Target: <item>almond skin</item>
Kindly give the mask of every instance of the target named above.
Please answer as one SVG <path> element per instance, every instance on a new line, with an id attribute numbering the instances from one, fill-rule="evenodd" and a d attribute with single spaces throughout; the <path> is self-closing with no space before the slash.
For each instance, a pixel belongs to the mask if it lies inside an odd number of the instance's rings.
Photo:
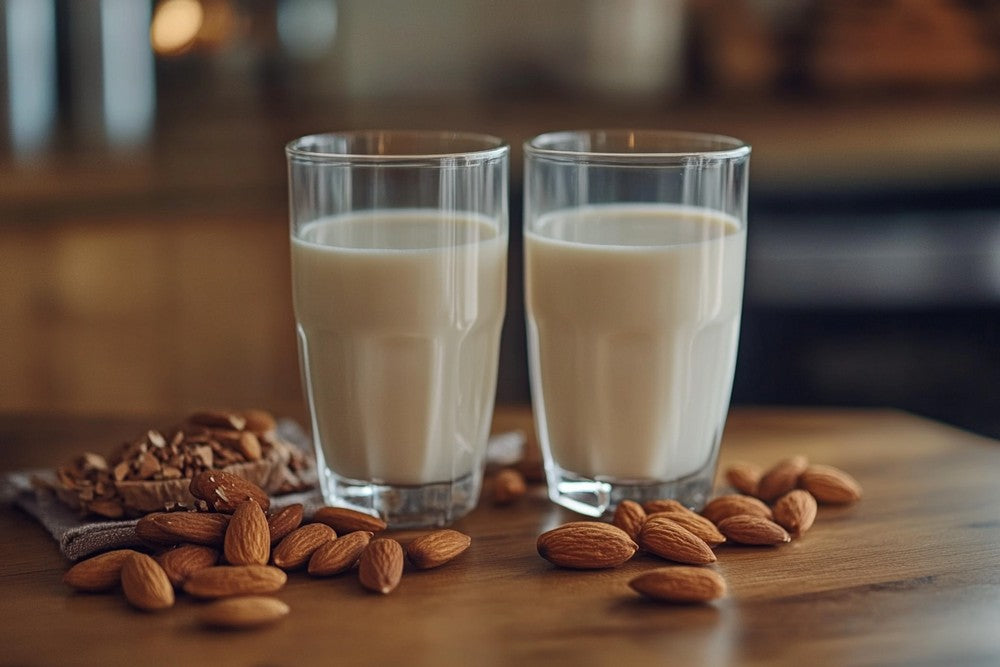
<path id="1" fill-rule="evenodd" d="M 678 501 L 673 499 L 657 499 L 643 503 L 643 509 L 648 514 L 667 511 L 677 511 L 690 509 Z"/>
<path id="2" fill-rule="evenodd" d="M 722 520 L 718 525 L 719 530 L 731 541 L 739 544 L 763 546 L 775 545 L 788 542 L 791 538 L 784 528 L 772 521 L 758 516 L 746 515 L 735 515 Z"/>
<path id="3" fill-rule="evenodd" d="M 493 497 L 494 503 L 498 505 L 507 505 L 516 501 L 525 495 L 527 491 L 527 484 L 523 474 L 515 468 L 505 468 L 497 472 L 494 482 Z"/>
<path id="4" fill-rule="evenodd" d="M 707 503 L 700 514 L 717 525 L 724 519 L 730 516 L 743 515 L 757 516 L 768 519 L 772 518 L 772 510 L 760 500 L 754 497 L 736 494 L 731 494 L 717 497 Z"/>
<path id="5" fill-rule="evenodd" d="M 326 542 L 316 549 L 310 558 L 307 570 L 310 575 L 317 576 L 330 576 L 346 572 L 356 565 L 362 553 L 373 537 L 373 533 L 366 531 L 354 531 L 331 541 Z"/>
<path id="6" fill-rule="evenodd" d="M 579 521 L 568 523 L 546 532 L 538 537 L 536 545 L 539 554 L 545 559 L 558 566 L 576 569 L 599 569 L 619 566 L 630 559 L 638 549 L 638 545 L 622 529 L 609 524 L 593 521 Z"/>
<path id="7" fill-rule="evenodd" d="M 388 538 L 378 538 L 371 541 L 362 553 L 358 563 L 359 569 L 359 581 L 363 587 L 371 591 L 382 594 L 388 594 L 397 587 L 402 577 L 404 562 L 404 550 L 398 541 Z"/>
<path id="8" fill-rule="evenodd" d="M 159 554 L 155 558 L 161 566 L 171 582 L 177 588 L 181 587 L 186 579 L 193 573 L 199 570 L 216 565 L 219 557 L 219 552 L 215 548 L 203 545 L 189 544 L 183 544 Z"/>
<path id="9" fill-rule="evenodd" d="M 185 542 L 218 547 L 222 546 L 230 518 L 228 515 L 216 513 L 190 512 L 176 512 L 153 515 L 152 522 L 161 533 L 173 537 L 176 543 Z"/>
<path id="10" fill-rule="evenodd" d="M 780 461 L 762 475 L 758 484 L 756 497 L 766 502 L 771 502 L 791 490 L 797 487 L 799 477 L 806 469 L 809 464 L 805 456 L 798 455 Z"/>
<path id="11" fill-rule="evenodd" d="M 64 583 L 79 591 L 96 592 L 108 590 L 117 587 L 121 580 L 121 571 L 125 561 L 130 556 L 139 552 L 129 549 L 120 549 L 107 552 L 84 560 L 71 567 L 65 574 L 63 578 Z"/>
<path id="12" fill-rule="evenodd" d="M 268 435 L 274 432 L 277 426 L 275 418 L 270 412 L 259 409 L 250 409 L 242 412 L 241 415 L 245 421 L 244 429 L 258 435 Z"/>
<path id="13" fill-rule="evenodd" d="M 406 552 L 409 561 L 419 569 L 429 569 L 438 567 L 450 561 L 465 551 L 471 545 L 471 537 L 455 530 L 447 529 L 442 529 L 425 534 L 413 540 L 407 545 Z"/>
<path id="14" fill-rule="evenodd" d="M 664 559 L 686 564 L 703 565 L 716 561 L 716 556 L 705 541 L 666 515 L 662 515 L 655 518 L 649 518 L 644 524 L 639 536 L 639 544 L 645 550 Z"/>
<path id="15" fill-rule="evenodd" d="M 210 627 L 230 629 L 250 629 L 273 623 L 287 616 L 290 610 L 288 605 L 277 598 L 262 596 L 242 596 L 216 600 L 203 606 L 199 614 L 199 620 L 202 624 Z"/>
<path id="16" fill-rule="evenodd" d="M 191 480 L 189 490 L 193 496 L 205 501 L 210 509 L 216 512 L 232 513 L 241 502 L 251 500 L 255 502 L 266 512 L 270 504 L 270 497 L 259 486 L 241 477 L 227 472 L 216 470 L 208 470 L 194 476 Z"/>
<path id="17" fill-rule="evenodd" d="M 813 524 L 817 515 L 817 501 L 809 492 L 802 489 L 794 489 L 777 500 L 773 507 L 774 520 L 791 534 L 797 536 L 806 532 Z"/>
<path id="18" fill-rule="evenodd" d="M 862 488 L 855 478 L 837 467 L 826 465 L 814 464 L 807 467 L 799 479 L 800 486 L 811 493 L 820 504 L 846 504 L 854 502 L 860 499 L 862 495 Z"/>
<path id="19" fill-rule="evenodd" d="M 622 500 L 616 508 L 612 520 L 612 525 L 622 529 L 633 541 L 637 540 L 639 533 L 644 522 L 646 520 L 647 514 L 643 507 L 636 502 L 631 500 Z"/>
<path id="20" fill-rule="evenodd" d="M 757 496 L 758 486 L 763 472 L 761 468 L 754 464 L 746 462 L 737 462 L 732 464 L 726 469 L 725 476 L 726 481 L 736 490 L 741 493 L 753 496 Z"/>
<path id="21" fill-rule="evenodd" d="M 224 540 L 224 554 L 227 562 L 233 565 L 266 565 L 270 557 L 270 533 L 267 520 L 263 511 L 255 501 L 245 501 L 237 507 L 227 528 Z"/>
<path id="22" fill-rule="evenodd" d="M 175 546 L 179 541 L 177 537 L 163 530 L 156 521 L 156 517 L 168 514 L 164 512 L 158 512 L 145 515 L 138 520 L 135 527 L 135 531 L 138 538 L 144 543 L 152 547 Z"/>
<path id="23" fill-rule="evenodd" d="M 206 567 L 191 574 L 184 583 L 184 591 L 197 598 L 216 598 L 243 595 L 256 595 L 273 593 L 281 589 L 287 581 L 287 576 L 284 571 L 275 567 L 262 565 L 230 566 Z"/>
<path id="24" fill-rule="evenodd" d="M 329 526 L 323 523 L 313 523 L 301 526 L 287 535 L 274 549 L 272 555 L 272 561 L 275 566 L 285 570 L 293 570 L 306 565 L 315 551 L 323 544 L 337 538 L 336 532 Z"/>
<path id="25" fill-rule="evenodd" d="M 629 581 L 629 586 L 642 595 L 654 600 L 678 603 L 704 603 L 724 596 L 727 588 L 723 577 L 713 570 L 701 567 L 676 566 L 656 569 L 644 573 Z"/>
<path id="26" fill-rule="evenodd" d="M 661 517 L 671 520 L 679 524 L 703 540 L 710 547 L 714 547 L 725 542 L 726 538 L 710 520 L 690 510 L 682 511 L 668 511 L 655 513 L 647 516 L 646 520 Z"/>
<path id="27" fill-rule="evenodd" d="M 156 611 L 172 607 L 175 601 L 173 586 L 161 566 L 150 556 L 137 552 L 128 556 L 122 567 L 121 574 L 121 581 L 124 594 L 129 603 L 136 608 L 146 611 Z"/>
<path id="28" fill-rule="evenodd" d="M 345 508 L 327 506 L 317 509 L 313 517 L 314 521 L 320 522 L 331 527 L 339 534 L 344 534 L 357 531 L 365 531 L 377 533 L 386 529 L 387 525 L 382 519 L 365 513 Z"/>
<path id="29" fill-rule="evenodd" d="M 268 518 L 268 524 L 271 544 L 277 543 L 288 534 L 299 527 L 302 523 L 304 512 L 304 505 L 297 503 L 285 507 L 279 510 Z"/>

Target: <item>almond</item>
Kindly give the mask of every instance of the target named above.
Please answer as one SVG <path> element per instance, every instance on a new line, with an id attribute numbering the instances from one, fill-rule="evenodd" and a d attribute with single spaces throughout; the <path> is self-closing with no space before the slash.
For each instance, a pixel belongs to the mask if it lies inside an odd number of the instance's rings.
<path id="1" fill-rule="evenodd" d="M 186 579 L 193 573 L 199 570 L 216 565 L 219 557 L 219 551 L 209 546 L 193 544 L 183 544 L 159 554 L 155 558 L 167 575 L 172 584 L 176 587 L 181 587 Z"/>
<path id="2" fill-rule="evenodd" d="M 539 554 L 545 559 L 558 566 L 577 569 L 595 569 L 616 567 L 630 559 L 638 549 L 638 545 L 622 529 L 609 524 L 593 521 L 579 521 L 568 523 L 543 533 L 538 537 L 536 545 Z"/>
<path id="3" fill-rule="evenodd" d="M 657 499 L 643 503 L 643 508 L 647 514 L 651 514 L 659 512 L 675 510 L 683 510 L 690 509 L 678 501 L 673 499 Z"/>
<path id="4" fill-rule="evenodd" d="M 696 565 L 701 565 L 716 562 L 716 557 L 706 542 L 680 524 L 664 515 L 651 519 L 647 519 L 639 535 L 639 545 L 645 550 L 662 558 L 677 562 Z"/>
<path id="5" fill-rule="evenodd" d="M 799 455 L 780 461 L 762 475 L 758 484 L 756 496 L 764 501 L 769 502 L 774 500 L 797 487 L 799 477 L 808 465 L 808 459 L 804 456 Z"/>
<path id="6" fill-rule="evenodd" d="M 406 554 L 411 563 L 419 569 L 431 569 L 447 563 L 465 551 L 471 545 L 471 537 L 455 530 L 447 529 L 442 529 L 425 534 L 413 540 L 407 545 Z"/>
<path id="7" fill-rule="evenodd" d="M 759 516 L 745 515 L 729 516 L 718 523 L 719 530 L 730 540 L 737 543 L 747 545 L 774 545 L 789 542 L 791 538 L 784 528 L 772 521 Z"/>
<path id="8" fill-rule="evenodd" d="M 158 516 L 167 514 L 164 512 L 148 514 L 138 520 L 135 526 L 135 531 L 138 538 L 144 543 L 153 547 L 172 546 L 176 545 L 179 541 L 177 537 L 165 531 L 156 523 L 155 518 Z"/>
<path id="9" fill-rule="evenodd" d="M 247 500 L 239 505 L 232 516 L 225 534 L 224 543 L 224 556 L 231 565 L 266 565 L 270 557 L 270 534 L 267 520 L 262 509 L 256 502 Z"/>
<path id="10" fill-rule="evenodd" d="M 358 561 L 362 553 L 372 539 L 373 533 L 366 531 L 355 531 L 324 543 L 314 551 L 309 560 L 307 570 L 310 575 L 317 576 L 329 576 L 339 574 L 350 570 Z"/>
<path id="11" fill-rule="evenodd" d="M 388 538 L 379 538 L 371 541 L 362 553 L 359 562 L 359 581 L 364 588 L 377 593 L 386 594 L 394 590 L 401 580 L 404 562 L 404 556 L 402 546 L 396 540 Z"/>
<path id="12" fill-rule="evenodd" d="M 629 586 L 639 593 L 654 600 L 670 602 L 693 603 L 707 602 L 724 596 L 726 592 L 726 584 L 722 576 L 713 570 L 701 567 L 676 566 L 655 569 L 644 573 L 629 581 Z"/>
<path id="13" fill-rule="evenodd" d="M 387 525 L 381 518 L 346 508 L 325 506 L 316 510 L 313 517 L 315 521 L 323 523 L 331 527 L 339 534 L 343 534 L 358 531 L 365 531 L 377 533 L 386 529 Z"/>
<path id="14" fill-rule="evenodd" d="M 722 520 L 730 516 L 741 515 L 751 515 L 769 519 L 772 518 L 772 512 L 770 508 L 757 498 L 736 494 L 731 494 L 717 497 L 707 503 L 702 510 L 701 514 L 717 525 Z"/>
<path id="15" fill-rule="evenodd" d="M 817 501 L 809 492 L 802 489 L 795 489 L 782 496 L 773 506 L 774 520 L 793 535 L 798 536 L 806 532 L 812 526 L 817 514 Z"/>
<path id="16" fill-rule="evenodd" d="M 634 541 L 638 538 L 639 532 L 647 516 L 646 512 L 641 505 L 634 501 L 630 500 L 622 500 L 615 509 L 611 524 L 621 529 Z"/>
<path id="17" fill-rule="evenodd" d="M 199 412 L 192 414 L 188 420 L 193 424 L 213 428 L 221 428 L 237 430 L 241 430 L 246 426 L 247 422 L 246 418 L 238 414 L 232 412 L 217 410 Z"/>
<path id="18" fill-rule="evenodd" d="M 186 542 L 221 547 L 223 543 L 230 517 L 224 514 L 195 512 L 175 512 L 154 515 L 152 521 L 161 532 L 174 538 L 175 543 Z"/>
<path id="19" fill-rule="evenodd" d="M 241 415 L 245 420 L 244 428 L 249 431 L 259 436 L 272 434 L 276 428 L 276 421 L 273 415 L 267 411 L 258 409 L 244 410 Z"/>
<path id="20" fill-rule="evenodd" d="M 291 570 L 299 568 L 307 564 L 313 554 L 321 545 L 337 538 L 336 532 L 329 526 L 323 523 L 313 523 L 301 526 L 287 535 L 273 550 L 272 559 L 274 565 L 285 570 Z"/>
<path id="21" fill-rule="evenodd" d="M 710 520 L 690 510 L 684 511 L 672 511 L 660 512 L 648 515 L 646 520 L 662 517 L 674 521 L 703 540 L 710 547 L 714 547 L 724 542 L 726 538 Z"/>
<path id="22" fill-rule="evenodd" d="M 285 572 L 275 567 L 263 565 L 234 566 L 230 565 L 208 567 L 192 573 L 184 583 L 183 588 L 190 595 L 201 598 L 215 598 L 242 595 L 254 595 L 274 593 L 282 588 L 288 579 Z"/>
<path id="23" fill-rule="evenodd" d="M 287 616 L 290 610 L 288 605 L 282 601 L 272 597 L 260 596 L 242 596 L 216 600 L 205 605 L 200 611 L 199 619 L 202 624 L 211 627 L 231 629 L 244 629 L 255 628 L 275 622 Z"/>
<path id="24" fill-rule="evenodd" d="M 136 552 L 126 558 L 121 570 L 121 581 L 124 594 L 129 603 L 136 608 L 146 611 L 155 611 L 165 609 L 173 606 L 175 599 L 173 586 L 162 568 L 151 556 Z"/>
<path id="25" fill-rule="evenodd" d="M 255 484 L 234 474 L 218 470 L 208 470 L 194 476 L 191 480 L 189 489 L 192 495 L 206 502 L 209 508 L 217 512 L 232 513 L 241 502 L 248 500 L 252 500 L 258 503 L 263 511 L 267 511 L 271 502 L 268 494 Z"/>
<path id="26" fill-rule="evenodd" d="M 855 478 L 842 470 L 833 466 L 815 464 L 807 467 L 799 479 L 800 486 L 811 493 L 819 503 L 830 504 L 845 504 L 857 501 L 861 498 L 862 490 L 860 485 Z"/>
<path id="27" fill-rule="evenodd" d="M 276 543 L 301 525 L 304 513 L 304 506 L 299 503 L 295 503 L 287 506 L 276 512 L 268 518 L 268 524 L 270 536 L 270 540 L 272 544 Z"/>
<path id="28" fill-rule="evenodd" d="M 497 472 L 494 482 L 493 499 L 495 504 L 500 505 L 507 505 L 512 503 L 524 496 L 527 491 L 527 485 L 524 476 L 519 470 L 512 468 L 505 468 Z"/>
<path id="29" fill-rule="evenodd" d="M 758 486 L 762 475 L 762 471 L 760 467 L 754 464 L 745 462 L 737 462 L 732 464 L 726 469 L 725 476 L 726 480 L 733 488 L 741 493 L 753 496 L 757 495 Z"/>
<path id="30" fill-rule="evenodd" d="M 121 580 L 121 571 L 126 558 L 139 552 L 129 549 L 120 549 L 101 554 L 82 561 L 71 567 L 65 574 L 63 578 L 64 583 L 77 590 L 90 592 L 105 591 L 118 586 Z"/>
<path id="31" fill-rule="evenodd" d="M 243 454 L 247 461 L 259 461 L 262 457 L 262 449 L 259 441 L 257 437 L 254 433 L 248 431 L 244 431 L 240 433 L 236 448 Z"/>

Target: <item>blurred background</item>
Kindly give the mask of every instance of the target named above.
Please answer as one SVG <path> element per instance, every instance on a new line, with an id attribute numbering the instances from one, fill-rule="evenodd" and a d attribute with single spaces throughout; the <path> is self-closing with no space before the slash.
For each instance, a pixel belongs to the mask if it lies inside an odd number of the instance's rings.
<path id="1" fill-rule="evenodd" d="M 733 134 L 753 144 L 750 232 L 745 311 L 734 398 L 736 404 L 872 405 L 902 408 L 995 436 L 1000 435 L 1000 1 L 987 0 L 0 0 L 0 410 L 175 412 L 210 406 L 258 406 L 303 415 L 290 297 L 284 144 L 298 135 L 322 131 L 378 127 L 476 130 L 503 136 L 512 143 L 510 294 L 497 399 L 507 404 L 528 401 L 520 258 L 521 142 L 541 131 L 602 126 L 682 129 Z"/>

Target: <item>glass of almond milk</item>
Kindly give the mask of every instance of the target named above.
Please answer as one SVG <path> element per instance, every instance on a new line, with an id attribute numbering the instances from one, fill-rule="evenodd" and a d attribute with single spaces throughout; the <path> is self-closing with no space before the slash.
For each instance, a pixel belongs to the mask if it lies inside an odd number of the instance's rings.
<path id="1" fill-rule="evenodd" d="M 394 528 L 447 525 L 472 510 L 478 498 L 495 396 L 501 326 L 504 319 L 508 230 L 508 144 L 492 136 L 447 132 L 364 131 L 306 136 L 288 144 L 293 298 L 304 390 L 309 406 L 324 501 L 378 515 Z"/>
<path id="2" fill-rule="evenodd" d="M 525 143 L 525 287 L 530 375 L 534 415 L 544 457 L 550 499 L 585 515 L 600 516 L 625 499 L 673 498 L 698 509 L 710 495 L 733 382 L 740 322 L 745 262 L 749 145 L 725 136 L 659 131 L 563 131 L 541 135 Z"/>

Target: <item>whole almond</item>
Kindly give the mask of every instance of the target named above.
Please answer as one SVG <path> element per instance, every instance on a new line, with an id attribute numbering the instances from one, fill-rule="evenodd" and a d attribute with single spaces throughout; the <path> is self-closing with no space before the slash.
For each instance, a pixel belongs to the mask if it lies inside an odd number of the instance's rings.
<path id="1" fill-rule="evenodd" d="M 774 520 L 791 534 L 797 536 L 806 532 L 812 525 L 817 515 L 817 501 L 809 492 L 802 489 L 794 489 L 777 500 L 773 507 Z"/>
<path id="2" fill-rule="evenodd" d="M 731 494 L 717 497 L 707 503 L 700 514 L 717 525 L 722 520 L 730 516 L 743 515 L 751 515 L 769 519 L 773 516 L 770 508 L 759 499 L 749 496 L 737 494 Z"/>
<path id="3" fill-rule="evenodd" d="M 710 520 L 690 510 L 682 511 L 668 511 L 655 513 L 647 516 L 646 521 L 660 517 L 671 520 L 679 524 L 703 540 L 710 547 L 714 547 L 725 542 L 726 538 Z"/>
<path id="4" fill-rule="evenodd" d="M 273 623 L 287 616 L 290 610 L 288 605 L 282 601 L 272 597 L 260 596 L 242 596 L 216 600 L 205 605 L 200 610 L 199 619 L 202 624 L 211 627 L 231 629 L 245 629 L 254 628 Z"/>
<path id="5" fill-rule="evenodd" d="M 176 543 L 185 542 L 219 547 L 223 545 L 226 530 L 230 520 L 230 516 L 225 514 L 197 512 L 174 512 L 154 515 L 151 520 L 162 534 L 172 536 Z"/>
<path id="6" fill-rule="evenodd" d="M 266 516 L 258 504 L 253 501 L 244 501 L 235 509 L 226 531 L 224 541 L 224 554 L 227 562 L 233 565 L 266 565 L 270 557 L 270 533 Z"/>
<path id="7" fill-rule="evenodd" d="M 174 587 L 181 587 L 186 579 L 193 573 L 199 570 L 216 565 L 219 557 L 219 552 L 214 548 L 209 546 L 193 544 L 183 544 L 157 555 L 155 558 L 161 566 Z"/>
<path id="8" fill-rule="evenodd" d="M 653 519 L 647 519 L 639 535 L 639 545 L 645 550 L 662 558 L 681 563 L 696 565 L 702 565 L 715 562 L 717 558 L 706 542 L 677 522 L 665 515 L 661 515 Z"/>
<path id="9" fill-rule="evenodd" d="M 187 420 L 193 424 L 213 428 L 221 428 L 237 430 L 241 430 L 245 427 L 247 422 L 246 418 L 236 413 L 222 410 L 211 410 L 194 413 Z"/>
<path id="10" fill-rule="evenodd" d="M 845 504 L 857 501 L 861 498 L 862 490 L 860 485 L 855 478 L 838 468 L 828 465 L 814 464 L 807 467 L 799 479 L 800 486 L 811 493 L 819 503 L 828 504 Z"/>
<path id="11" fill-rule="evenodd" d="M 725 474 L 726 481 L 736 490 L 741 493 L 753 496 L 757 496 L 758 486 L 763 472 L 760 467 L 754 464 L 746 462 L 736 462 L 727 467 Z"/>
<path id="12" fill-rule="evenodd" d="M 789 542 L 791 538 L 783 527 L 772 521 L 758 516 L 746 515 L 738 515 L 725 518 L 717 524 L 720 531 L 730 540 L 739 544 L 764 546 Z"/>
<path id="13" fill-rule="evenodd" d="M 675 510 L 684 510 L 689 509 L 685 505 L 674 499 L 657 499 L 643 503 L 643 509 L 647 514 L 651 514 L 659 512 Z"/>
<path id="14" fill-rule="evenodd" d="M 512 468 L 504 468 L 497 472 L 494 480 L 493 499 L 495 504 L 500 505 L 507 505 L 512 503 L 524 496 L 527 491 L 527 484 L 523 474 L 519 470 Z"/>
<path id="15" fill-rule="evenodd" d="M 646 512 L 641 505 L 634 501 L 630 500 L 623 500 L 618 505 L 615 510 L 612 520 L 613 525 L 623 530 L 633 541 L 637 540 L 640 530 L 647 516 Z"/>
<path id="16" fill-rule="evenodd" d="M 638 545 L 622 529 L 609 524 L 593 521 L 578 521 L 568 523 L 543 533 L 538 537 L 536 545 L 539 554 L 545 559 L 558 566 L 577 569 L 599 569 L 619 566 L 630 559 L 638 549 Z"/>
<path id="17" fill-rule="evenodd" d="M 150 556 L 136 552 L 128 556 L 125 560 L 121 570 L 121 581 L 124 594 L 129 603 L 136 608 L 146 611 L 157 611 L 173 606 L 175 599 L 173 587 L 162 567 Z"/>
<path id="18" fill-rule="evenodd" d="M 756 496 L 763 501 L 769 502 L 774 500 L 797 487 L 799 477 L 809 464 L 805 456 L 798 455 L 780 461 L 762 475 L 758 484 Z"/>
<path id="19" fill-rule="evenodd" d="M 267 411 L 258 409 L 244 410 L 241 415 L 245 420 L 244 428 L 248 431 L 252 432 L 257 435 L 268 435 L 274 432 L 276 428 L 276 421 L 273 415 Z"/>
<path id="20" fill-rule="evenodd" d="M 130 555 L 139 553 L 130 549 L 119 549 L 104 553 L 79 562 L 70 568 L 64 575 L 63 579 L 64 583 L 77 590 L 91 592 L 105 591 L 118 586 L 121 580 L 121 571 L 125 561 Z"/>
<path id="21" fill-rule="evenodd" d="M 373 533 L 366 531 L 355 531 L 324 543 L 314 551 L 309 561 L 307 570 L 310 575 L 317 576 L 331 576 L 348 571 L 357 563 L 362 553 L 373 537 Z"/>
<path id="22" fill-rule="evenodd" d="M 399 583 L 403 574 L 404 556 L 402 546 L 396 540 L 389 538 L 378 538 L 371 541 L 363 551 L 359 560 L 359 580 L 362 586 L 371 591 L 383 594 L 387 594 L 394 590 Z"/>
<path id="23" fill-rule="evenodd" d="M 376 533 L 386 530 L 387 524 L 378 517 L 361 512 L 346 508 L 324 506 L 316 510 L 313 517 L 314 521 L 323 523 L 331 527 L 339 534 L 344 534 L 357 531 L 365 531 Z"/>
<path id="24" fill-rule="evenodd" d="M 285 570 L 294 570 L 307 564 L 315 551 L 325 543 L 336 539 L 337 535 L 333 528 L 323 523 L 313 523 L 301 526 L 290 533 L 275 546 L 272 555 L 272 561 L 274 565 Z"/>
<path id="25" fill-rule="evenodd" d="M 214 598 L 244 595 L 256 595 L 273 593 L 281 589 L 287 581 L 287 575 L 279 568 L 263 565 L 255 565 L 235 566 L 230 565 L 208 567 L 192 573 L 183 584 L 184 591 L 193 596 L 201 598 Z"/>
<path id="26" fill-rule="evenodd" d="M 250 481 L 231 473 L 218 470 L 208 470 L 195 475 L 191 480 L 189 489 L 192 495 L 206 502 L 209 508 L 217 512 L 232 513 L 241 502 L 248 500 L 252 500 L 258 503 L 263 511 L 267 511 L 270 504 L 270 497 L 260 487 Z"/>
<path id="27" fill-rule="evenodd" d="M 406 548 L 406 554 L 410 562 L 419 569 L 431 569 L 447 563 L 465 551 L 471 545 L 471 537 L 455 530 L 447 529 L 442 529 L 422 535 L 411 541 Z"/>
<path id="28" fill-rule="evenodd" d="M 676 566 L 655 569 L 644 573 L 629 581 L 629 586 L 639 593 L 649 598 L 659 601 L 689 603 L 707 602 L 724 596 L 727 588 L 724 578 L 712 569 L 701 567 Z"/>
<path id="29" fill-rule="evenodd" d="M 270 540 L 272 544 L 276 543 L 301 525 L 304 513 L 304 506 L 300 503 L 296 503 L 287 506 L 279 510 L 268 518 L 268 524 L 270 536 Z"/>
<path id="30" fill-rule="evenodd" d="M 262 449 L 259 441 L 257 437 L 253 432 L 248 431 L 244 431 L 240 433 L 237 445 L 238 449 L 248 461 L 259 461 L 262 457 Z"/>
<path id="31" fill-rule="evenodd" d="M 145 515 L 138 520 L 135 526 L 135 531 L 137 536 L 144 543 L 153 547 L 172 546 L 176 545 L 179 541 L 177 537 L 163 530 L 155 521 L 156 517 L 167 514 L 164 512 L 158 512 Z"/>

